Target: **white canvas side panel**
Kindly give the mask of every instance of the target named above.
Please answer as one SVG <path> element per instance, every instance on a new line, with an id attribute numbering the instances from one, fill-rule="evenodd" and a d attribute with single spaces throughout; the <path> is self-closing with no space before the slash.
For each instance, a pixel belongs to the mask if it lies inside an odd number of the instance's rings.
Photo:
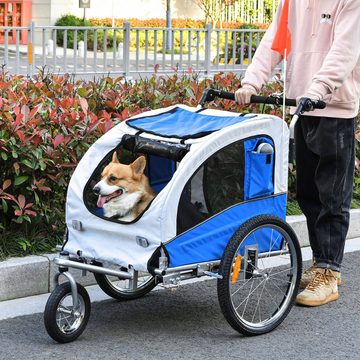
<path id="1" fill-rule="evenodd" d="M 286 124 L 281 120 L 283 127 L 277 131 L 281 131 L 279 142 L 279 146 L 275 149 L 276 153 L 276 161 L 279 162 L 279 168 L 275 169 L 275 193 L 288 192 L 288 185 L 289 163 L 289 137 L 290 133 L 288 128 Z"/>
<path id="2" fill-rule="evenodd" d="M 275 167 L 274 190 L 275 194 L 287 191 L 288 161 L 287 162 L 288 150 L 288 140 L 289 132 L 286 124 L 279 117 L 264 115 L 260 115 L 256 118 L 253 118 L 232 126 L 226 128 L 203 138 L 204 142 L 194 141 L 190 151 L 183 159 L 174 177 L 168 185 L 171 189 L 168 194 L 162 212 L 162 218 L 165 222 L 162 225 L 162 241 L 166 242 L 176 235 L 176 216 L 166 216 L 166 214 L 176 214 L 181 193 L 186 183 L 196 170 L 207 159 L 214 153 L 224 147 L 238 140 L 261 135 L 268 135 L 274 140 L 275 148 Z"/>
<path id="3" fill-rule="evenodd" d="M 159 237 L 160 219 L 157 215 L 160 211 L 154 202 L 151 206 L 137 222 L 132 224 L 122 224 L 111 222 L 105 219 L 100 218 L 92 214 L 87 209 L 73 208 L 71 203 L 68 207 L 67 223 L 69 230 L 69 240 L 64 249 L 75 255 L 80 250 L 84 257 L 100 261 L 107 261 L 116 264 L 126 266 L 130 264 L 136 269 L 146 271 L 147 269 L 147 262 L 155 250 L 160 244 Z M 147 239 L 149 246 L 145 248 L 137 244 L 136 240 L 137 236 Z M 74 230 L 72 226 L 72 220 L 80 220 L 82 224 L 82 231 Z"/>
<path id="4" fill-rule="evenodd" d="M 74 255 L 78 250 L 82 251 L 83 256 L 95 259 L 112 262 L 116 264 L 132 264 L 136 269 L 146 270 L 146 262 L 160 243 L 160 209 L 162 205 L 161 197 L 156 198 L 151 205 L 149 210 L 134 224 L 121 224 L 109 221 L 92 214 L 86 207 L 83 200 L 84 187 L 102 159 L 119 144 L 124 134 L 123 129 L 127 129 L 127 133 L 135 133 L 136 130 L 128 128 L 124 122 L 112 129 L 91 146 L 79 163 L 70 181 L 67 195 L 66 214 L 66 221 L 69 231 L 69 241 L 64 248 Z M 145 237 L 150 244 L 146 249 L 136 244 L 136 236 Z M 82 223 L 82 231 L 75 230 L 72 225 L 74 220 Z"/>

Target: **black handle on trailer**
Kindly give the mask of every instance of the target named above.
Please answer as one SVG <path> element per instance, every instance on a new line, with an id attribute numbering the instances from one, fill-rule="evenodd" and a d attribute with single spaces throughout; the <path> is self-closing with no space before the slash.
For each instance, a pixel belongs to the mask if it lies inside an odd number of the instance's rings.
<path id="1" fill-rule="evenodd" d="M 310 111 L 314 109 L 323 109 L 326 107 L 326 103 L 322 101 L 318 100 L 313 100 L 306 98 L 302 98 L 298 105 L 295 99 L 285 99 L 285 105 L 288 106 L 297 107 L 296 113 L 300 114 L 306 111 Z M 199 105 L 203 106 L 205 102 L 212 101 L 217 97 L 230 100 L 235 101 L 235 93 L 209 88 L 205 90 L 199 103 Z M 252 95 L 250 101 L 251 103 L 266 104 L 275 105 L 279 106 L 283 105 L 283 97 L 277 96 L 262 96 Z"/>
<path id="2" fill-rule="evenodd" d="M 212 89 L 207 89 L 204 93 L 202 98 L 200 101 L 200 105 L 203 105 L 204 102 L 213 100 L 217 97 L 224 99 L 235 101 L 235 93 L 218 90 Z M 250 101 L 251 103 L 266 104 L 279 105 L 279 106 L 283 105 L 283 98 L 278 96 L 262 96 L 252 95 Z M 285 106 L 296 106 L 296 100 L 292 99 L 285 99 Z"/>

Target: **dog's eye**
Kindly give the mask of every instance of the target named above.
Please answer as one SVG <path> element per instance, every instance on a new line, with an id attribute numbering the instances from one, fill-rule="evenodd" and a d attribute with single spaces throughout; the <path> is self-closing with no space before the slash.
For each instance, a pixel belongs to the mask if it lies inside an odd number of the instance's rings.
<path id="1" fill-rule="evenodd" d="M 112 182 L 117 180 L 117 177 L 116 177 L 112 175 L 109 177 L 110 182 L 111 180 Z"/>

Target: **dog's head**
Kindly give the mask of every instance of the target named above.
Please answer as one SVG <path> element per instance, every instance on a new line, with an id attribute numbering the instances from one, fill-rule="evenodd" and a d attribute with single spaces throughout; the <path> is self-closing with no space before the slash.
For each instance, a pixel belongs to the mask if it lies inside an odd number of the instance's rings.
<path id="1" fill-rule="evenodd" d="M 104 169 L 101 175 L 101 180 L 94 186 L 93 190 L 99 197 L 96 205 L 101 208 L 107 203 L 115 199 L 118 199 L 125 195 L 137 192 L 142 191 L 142 178 L 146 165 L 146 158 L 142 155 L 129 165 L 121 164 L 117 157 L 116 152 L 114 152 L 112 160 Z"/>

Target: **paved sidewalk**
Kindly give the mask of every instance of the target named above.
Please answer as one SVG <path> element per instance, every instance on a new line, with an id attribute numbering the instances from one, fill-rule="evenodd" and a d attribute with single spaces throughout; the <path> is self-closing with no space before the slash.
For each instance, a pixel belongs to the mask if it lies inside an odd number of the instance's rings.
<path id="1" fill-rule="evenodd" d="M 47 300 L 49 296 L 49 293 L 45 294 L 0 302 L 0 321 L 6 319 L 43 312 Z M 93 285 L 87 287 L 91 301 L 96 302 L 102 301 L 110 299 L 97 285 Z M 346 242 L 345 253 L 360 252 L 360 237 L 358 238 L 349 240 Z M 302 250 L 302 257 L 304 262 L 311 260 L 311 251 L 310 247 L 304 247 Z M 182 283 L 186 284 L 200 282 L 211 279 L 207 277 L 197 279 Z M 162 290 L 164 289 L 158 286 L 155 290 Z M 346 263 L 345 268 L 346 270 Z"/>
<path id="2" fill-rule="evenodd" d="M 360 288 L 358 279 L 360 278 L 360 251 L 345 253 L 343 272 L 343 283 L 340 288 L 340 300 L 315 308 L 294 307 L 281 325 L 270 333 L 255 337 L 245 337 L 240 335 L 231 328 L 225 320 L 218 304 L 216 289 L 216 280 L 202 281 L 195 284 L 184 285 L 175 290 L 154 291 L 140 299 L 123 302 L 108 300 L 93 303 L 91 316 L 85 332 L 74 342 L 62 345 L 55 343 L 47 334 L 44 328 L 42 313 L 18 317 L 0 321 L 0 360 L 84 359 L 127 360 L 157 360 L 163 358 L 181 360 L 213 360 L 218 359 L 277 360 L 281 359 L 304 360 L 332 360 L 343 359 L 358 360 L 360 351 Z M 347 243 L 354 249 L 359 247 L 360 239 Z"/>

